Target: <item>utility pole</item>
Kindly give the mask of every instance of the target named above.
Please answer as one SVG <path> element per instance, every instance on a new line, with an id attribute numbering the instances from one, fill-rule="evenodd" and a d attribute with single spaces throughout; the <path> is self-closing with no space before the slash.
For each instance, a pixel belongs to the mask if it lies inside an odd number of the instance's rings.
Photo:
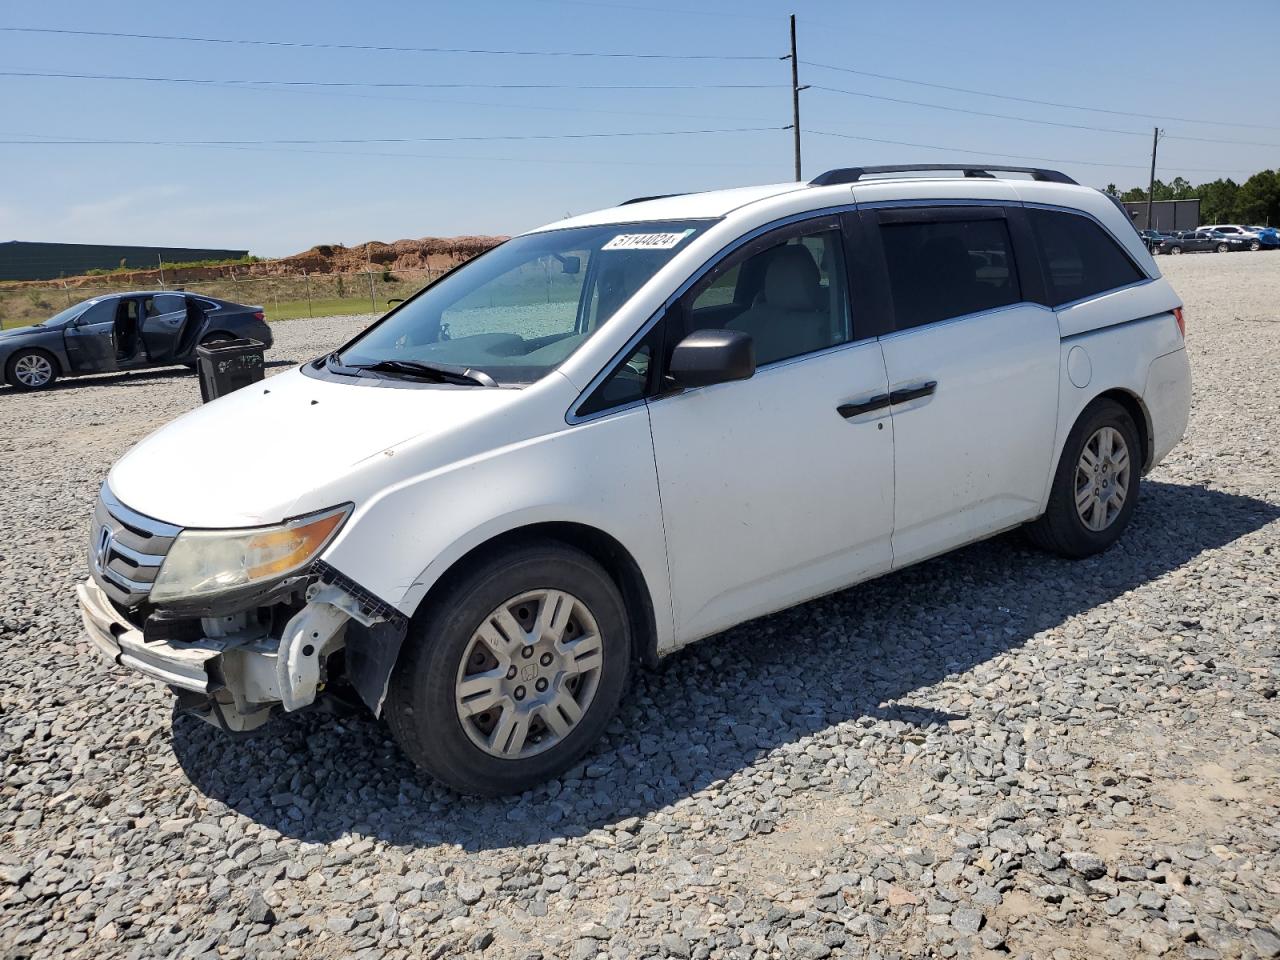
<path id="1" fill-rule="evenodd" d="M 1160 128 L 1156 127 L 1154 129 L 1147 207 L 1147 230 L 1154 230 L 1153 211 L 1154 187 L 1158 144 L 1161 134 Z"/>
<path id="2" fill-rule="evenodd" d="M 790 50 L 793 117 L 792 127 L 793 135 L 794 163 L 794 177 L 797 182 L 802 180 L 800 121 L 799 114 L 799 91 L 804 88 L 799 85 L 798 78 L 798 64 L 796 30 L 796 15 L 790 14 Z"/>
<path id="3" fill-rule="evenodd" d="M 157 256 L 159 268 L 159 279 L 161 290 L 165 289 L 164 273 L 162 255 L 158 254 Z"/>

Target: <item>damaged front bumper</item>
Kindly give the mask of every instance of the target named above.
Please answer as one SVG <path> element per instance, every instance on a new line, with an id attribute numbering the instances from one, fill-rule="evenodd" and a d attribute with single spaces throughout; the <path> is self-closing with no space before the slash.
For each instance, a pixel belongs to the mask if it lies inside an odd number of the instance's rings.
<path id="1" fill-rule="evenodd" d="M 329 579 L 318 579 L 305 589 L 305 603 L 277 630 L 270 625 L 278 620 L 265 608 L 229 611 L 189 621 L 184 640 L 137 626 L 122 614 L 92 577 L 76 587 L 80 610 L 87 636 L 103 657 L 178 690 L 183 707 L 222 728 L 236 733 L 252 730 L 266 722 L 276 710 L 297 711 L 313 704 L 322 688 L 340 671 L 376 716 L 380 713 L 392 669 L 407 627 L 407 619 L 335 572 Z"/>

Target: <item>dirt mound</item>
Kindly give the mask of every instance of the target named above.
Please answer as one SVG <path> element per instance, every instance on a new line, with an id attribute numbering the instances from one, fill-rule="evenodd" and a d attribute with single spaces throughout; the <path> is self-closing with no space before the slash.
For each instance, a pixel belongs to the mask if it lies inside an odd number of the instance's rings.
<path id="1" fill-rule="evenodd" d="M 374 241 L 349 247 L 338 245 L 318 245 L 305 252 L 277 260 L 250 265 L 248 275 L 273 275 L 295 273 L 352 273 L 367 270 L 372 263 L 377 268 L 392 270 L 434 269 L 445 268 L 484 252 L 507 238 L 475 235 L 445 238 L 402 239 L 389 243 Z"/>
<path id="2" fill-rule="evenodd" d="M 374 241 L 349 247 L 323 244 L 297 254 L 277 259 L 233 264 L 176 268 L 166 267 L 163 278 L 167 284 L 177 284 L 224 279 L 358 273 L 368 271 L 371 265 L 378 271 L 413 270 L 444 271 L 497 245 L 508 238 L 487 236 L 461 236 L 441 238 L 402 239 L 389 243 Z M 31 281 L 14 285 L 18 287 L 62 287 L 73 288 L 101 286 L 105 281 L 126 286 L 142 287 L 158 285 L 161 271 L 153 269 L 61 278 L 53 281 Z"/>

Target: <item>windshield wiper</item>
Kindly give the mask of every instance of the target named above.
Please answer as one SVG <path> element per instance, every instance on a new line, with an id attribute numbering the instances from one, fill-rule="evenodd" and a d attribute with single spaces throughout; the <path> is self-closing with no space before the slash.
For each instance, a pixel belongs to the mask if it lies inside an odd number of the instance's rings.
<path id="1" fill-rule="evenodd" d="M 471 368 L 457 368 L 411 360 L 391 359 L 383 359 L 374 363 L 346 365 L 353 369 L 415 377 L 438 383 L 492 387 L 500 386 L 495 380 L 485 372 Z"/>

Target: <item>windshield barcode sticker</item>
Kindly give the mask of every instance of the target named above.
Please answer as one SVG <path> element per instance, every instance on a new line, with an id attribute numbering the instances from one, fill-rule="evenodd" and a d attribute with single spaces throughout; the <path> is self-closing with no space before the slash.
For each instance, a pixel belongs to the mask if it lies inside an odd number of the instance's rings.
<path id="1" fill-rule="evenodd" d="M 605 250 L 662 250 L 671 249 L 678 245 L 681 241 L 693 233 L 693 228 L 680 232 L 625 234 L 617 235 L 600 249 Z"/>

